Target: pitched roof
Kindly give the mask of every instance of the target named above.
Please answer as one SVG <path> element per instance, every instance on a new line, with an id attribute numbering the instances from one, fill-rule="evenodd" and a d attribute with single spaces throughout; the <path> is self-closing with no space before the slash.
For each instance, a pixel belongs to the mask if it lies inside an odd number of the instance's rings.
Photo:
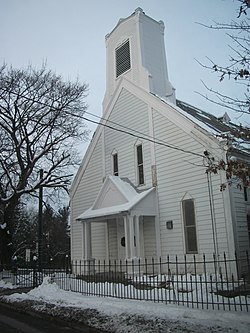
<path id="1" fill-rule="evenodd" d="M 250 140 L 244 140 L 235 136 L 235 133 L 241 131 L 241 126 L 238 125 L 231 122 L 229 117 L 226 112 L 222 117 L 217 117 L 211 114 L 197 108 L 187 103 L 177 100 L 176 104 L 181 110 L 185 112 L 187 117 L 189 118 L 195 123 L 207 131 L 214 134 L 216 137 L 220 137 L 228 135 L 232 139 L 233 143 L 232 148 L 235 148 L 244 152 L 250 153 Z"/>
<path id="2" fill-rule="evenodd" d="M 179 122 L 180 118 L 187 119 L 185 126 L 183 121 L 181 125 L 182 130 L 188 129 L 188 133 L 190 130 L 190 126 L 197 126 L 197 128 L 203 130 L 203 135 L 211 139 L 220 140 L 222 134 L 232 134 L 236 129 L 240 130 L 240 127 L 228 121 L 228 117 L 224 117 L 225 122 L 222 117 L 217 118 L 216 116 L 201 110 L 187 103 L 177 100 L 176 105 L 153 93 L 149 93 L 123 76 L 119 81 L 118 85 L 111 99 L 104 112 L 104 117 L 108 120 L 116 101 L 119 96 L 122 89 L 125 89 L 133 93 L 144 102 L 154 106 L 156 110 L 173 121 L 179 114 L 177 125 L 180 126 Z M 105 125 L 105 121 L 101 119 L 100 123 L 104 123 L 104 127 L 99 124 L 93 136 L 76 175 L 71 188 L 71 198 L 74 194 L 78 184 L 94 148 L 100 137 Z M 235 142 L 234 146 L 239 152 L 244 151 L 250 154 L 250 140 L 248 145 L 235 138 Z M 172 112 L 166 112 L 159 104 L 163 103 L 171 108 Z"/>
<path id="3" fill-rule="evenodd" d="M 100 190 L 93 205 L 76 218 L 80 221 L 118 215 L 122 213 L 131 211 L 133 208 L 143 201 L 150 193 L 154 192 L 154 188 L 151 188 L 144 191 L 140 192 L 134 188 L 128 179 L 110 175 L 108 175 Z M 145 205 L 144 209 L 146 213 L 150 215 L 152 213 L 148 209 L 153 211 L 152 208 Z"/>
<path id="4" fill-rule="evenodd" d="M 230 122 L 230 118 L 222 117 L 217 118 L 217 117 L 211 114 L 197 108 L 191 105 L 186 103 L 179 100 L 177 100 L 175 104 L 188 114 L 190 116 L 194 119 L 190 119 L 195 122 L 199 121 L 210 128 L 211 128 L 212 131 L 217 131 L 215 132 L 222 133 L 231 132 L 233 128 L 234 129 L 237 129 L 237 125 L 234 124 Z"/>

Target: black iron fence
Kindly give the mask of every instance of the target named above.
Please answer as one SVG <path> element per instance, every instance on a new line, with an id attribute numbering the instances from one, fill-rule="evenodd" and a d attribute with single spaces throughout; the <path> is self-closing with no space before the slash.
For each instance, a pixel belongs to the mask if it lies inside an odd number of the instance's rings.
<path id="1" fill-rule="evenodd" d="M 227 258 L 225 254 L 219 257 L 214 255 L 210 257 L 186 256 L 182 258 L 168 256 L 165 260 L 161 259 L 143 259 L 97 261 L 93 259 L 80 261 L 66 262 L 63 268 L 51 265 L 39 270 L 35 267 L 16 267 L 9 273 L 16 285 L 24 287 L 34 287 L 41 283 L 44 276 L 51 276 L 53 281 L 57 283 L 62 289 L 80 293 L 84 295 L 93 295 L 101 297 L 113 297 L 125 299 L 142 300 L 182 305 L 194 308 L 222 310 L 249 311 L 250 303 L 250 260 L 247 252 L 244 257 Z"/>

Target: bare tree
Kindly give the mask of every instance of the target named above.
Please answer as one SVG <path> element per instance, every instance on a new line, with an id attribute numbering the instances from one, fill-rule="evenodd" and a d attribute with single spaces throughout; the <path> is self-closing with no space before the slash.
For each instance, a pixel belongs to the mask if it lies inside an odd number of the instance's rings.
<path id="1" fill-rule="evenodd" d="M 249 94 L 250 84 L 250 20 L 247 15 L 250 7 L 250 0 L 238 0 L 239 4 L 238 15 L 235 20 L 229 23 L 222 23 L 216 22 L 212 25 L 201 24 L 201 25 L 211 29 L 220 30 L 225 30 L 231 41 L 229 46 L 231 53 L 228 60 L 223 64 L 218 63 L 214 60 L 208 58 L 208 64 L 200 63 L 204 67 L 211 70 L 219 75 L 219 79 L 222 83 L 226 77 L 242 87 L 242 96 L 238 97 L 228 96 L 207 86 L 204 82 L 204 84 L 207 89 L 213 95 L 201 95 L 212 102 L 225 108 L 238 112 L 249 114 L 250 110 L 250 98 Z"/>
<path id="2" fill-rule="evenodd" d="M 76 150 L 76 140 L 86 140 L 88 132 L 84 124 L 84 112 L 86 108 L 85 100 L 87 89 L 87 84 L 64 82 L 61 77 L 44 68 L 38 70 L 30 67 L 24 70 L 16 69 L 3 65 L 0 69 L 0 214 L 1 254 L 0 261 L 4 257 L 3 252 L 10 241 L 8 234 L 8 226 L 11 222 L 14 210 L 21 198 L 28 194 L 32 195 L 41 187 L 57 187 L 66 189 L 71 180 L 72 172 L 71 168 L 78 160 Z M 44 169 L 43 178 L 39 178 L 39 169 Z"/>
<path id="3" fill-rule="evenodd" d="M 222 65 L 208 58 L 208 64 L 200 63 L 205 68 L 211 70 L 219 76 L 219 81 L 223 82 L 226 77 L 231 80 L 232 84 L 236 84 L 242 88 L 242 92 L 241 96 L 229 96 L 204 84 L 209 94 L 198 93 L 211 102 L 230 110 L 238 112 L 241 115 L 249 115 L 250 111 L 250 97 L 249 93 L 250 85 L 250 20 L 247 15 L 250 7 L 250 0 L 237 0 L 238 6 L 236 9 L 235 20 L 228 23 L 222 23 L 216 22 L 211 25 L 200 24 L 207 28 L 225 31 L 231 41 L 230 47 L 231 53 L 228 58 Z M 248 121 L 243 125 L 235 126 L 231 126 L 230 132 L 224 133 L 221 135 L 223 139 L 227 139 L 229 151 L 233 157 L 229 153 L 227 161 L 214 161 L 212 156 L 207 155 L 207 173 L 216 173 L 220 170 L 224 170 L 226 173 L 228 184 L 231 184 L 233 179 L 239 181 L 239 187 L 243 183 L 244 186 L 250 186 L 249 176 L 250 172 L 249 158 L 250 148 L 250 125 Z M 224 190 L 227 184 L 221 184 L 221 189 Z M 241 154 L 237 154 L 240 150 Z M 239 156 L 236 159 L 235 155 Z"/>

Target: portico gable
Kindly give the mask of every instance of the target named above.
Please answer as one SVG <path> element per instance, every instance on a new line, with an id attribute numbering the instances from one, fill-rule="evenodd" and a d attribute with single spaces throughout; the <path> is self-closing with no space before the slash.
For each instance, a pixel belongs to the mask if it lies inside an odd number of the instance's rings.
<path id="1" fill-rule="evenodd" d="M 91 230 L 90 224 L 93 223 L 114 221 L 115 218 L 123 221 L 124 229 L 124 235 L 125 257 L 127 259 L 135 258 L 141 256 L 140 250 L 141 248 L 140 225 L 143 220 L 143 216 L 156 216 L 156 201 L 155 188 L 151 188 L 143 191 L 139 191 L 130 183 L 128 179 L 108 175 L 99 192 L 93 205 L 79 216 L 77 217 L 77 221 L 83 222 L 84 250 L 84 259 L 88 260 L 92 259 Z"/>

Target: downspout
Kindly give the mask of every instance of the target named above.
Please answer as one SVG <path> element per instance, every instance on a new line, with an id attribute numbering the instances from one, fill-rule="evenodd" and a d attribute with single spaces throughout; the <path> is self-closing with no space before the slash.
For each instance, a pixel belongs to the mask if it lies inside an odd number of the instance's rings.
<path id="1" fill-rule="evenodd" d="M 214 203 L 214 199 L 212 185 L 212 180 L 211 173 L 209 172 L 207 172 L 207 179 L 208 187 L 209 199 L 210 211 L 212 226 L 213 240 L 214 254 L 217 259 L 219 259 L 218 241 L 217 234 L 216 221 Z"/>
<path id="2" fill-rule="evenodd" d="M 150 147 L 151 166 L 152 186 L 155 187 L 155 191 L 156 195 L 155 197 L 156 215 L 154 219 L 155 227 L 156 254 L 158 259 L 162 256 L 161 249 L 161 240 L 160 223 L 160 219 L 159 200 L 159 196 L 157 180 L 156 156 L 155 143 L 150 142 Z M 150 106 L 148 106 L 148 114 L 149 128 L 149 132 L 152 137 L 154 137 L 154 125 L 153 112 L 153 108 Z"/>

